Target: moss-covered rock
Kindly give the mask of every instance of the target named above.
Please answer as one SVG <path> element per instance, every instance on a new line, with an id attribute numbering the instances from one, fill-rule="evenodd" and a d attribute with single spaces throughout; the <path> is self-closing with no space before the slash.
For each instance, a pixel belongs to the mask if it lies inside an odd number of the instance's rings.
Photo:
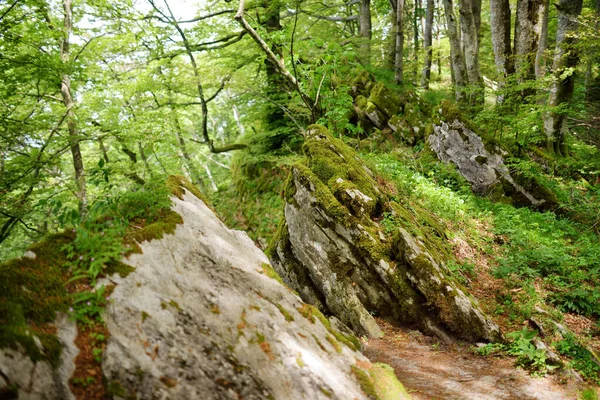
<path id="1" fill-rule="evenodd" d="M 376 83 L 372 89 L 368 100 L 373 103 L 388 119 L 401 112 L 403 108 L 403 104 L 400 96 L 389 89 L 382 83 Z"/>
<path id="2" fill-rule="evenodd" d="M 294 165 L 285 189 L 285 222 L 271 245 L 269 254 L 274 267 L 289 285 L 300 293 L 305 301 L 311 302 L 311 298 L 318 298 L 318 308 L 337 317 L 359 334 L 377 336 L 381 334 L 371 315 L 388 315 L 401 321 L 418 325 L 425 331 L 448 339 L 445 329 L 469 339 L 491 340 L 499 337 L 498 328 L 481 312 L 476 304 L 441 266 L 450 253 L 444 241 L 444 229 L 423 209 L 410 211 L 400 204 L 390 201 L 375 179 L 374 175 L 348 146 L 336 139 L 322 126 L 313 125 L 308 128 L 304 151 L 307 158 Z M 407 256 L 411 251 L 397 246 L 398 241 L 386 232 L 379 223 L 384 211 L 395 216 L 398 224 L 407 228 L 402 236 L 411 243 L 421 243 L 416 257 Z M 463 295 L 446 298 L 439 293 L 442 288 Z"/>

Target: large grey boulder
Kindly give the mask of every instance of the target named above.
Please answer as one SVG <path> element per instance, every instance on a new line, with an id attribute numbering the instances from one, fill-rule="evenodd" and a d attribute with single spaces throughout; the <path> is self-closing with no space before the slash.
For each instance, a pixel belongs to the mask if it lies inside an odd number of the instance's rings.
<path id="1" fill-rule="evenodd" d="M 487 139 L 478 134 L 469 122 L 463 119 L 454 107 L 443 102 L 433 119 L 433 132 L 428 136 L 427 140 L 431 148 L 442 162 L 454 164 L 460 173 L 472 186 L 472 190 L 479 195 L 489 196 L 494 200 L 503 200 L 518 205 L 541 209 L 550 209 L 557 207 L 557 201 L 555 195 L 532 178 L 528 179 L 510 170 L 505 163 L 505 157 L 509 156 L 508 152 L 492 140 Z"/>
<path id="2" fill-rule="evenodd" d="M 315 124 L 308 129 L 304 150 L 307 158 L 293 166 L 285 192 L 285 220 L 268 251 L 274 267 L 288 284 L 300 293 L 304 300 L 334 315 L 360 335 L 376 337 L 382 335 L 373 315 L 389 316 L 397 320 L 414 325 L 449 342 L 451 334 L 474 340 L 495 340 L 501 337 L 499 329 L 480 309 L 477 304 L 457 282 L 450 278 L 450 273 L 444 263 L 445 244 L 437 238 L 444 233 L 435 233 L 422 226 L 423 220 L 428 218 L 426 212 L 414 216 L 405 206 L 389 199 L 374 178 L 373 174 L 350 148 L 330 135 L 324 127 Z M 384 215 L 396 221 L 396 234 L 387 234 L 379 223 Z"/>
<path id="3" fill-rule="evenodd" d="M 114 399 L 312 399 L 409 399 L 391 368 L 383 364 L 372 364 L 360 353 L 361 343 L 337 318 L 327 318 L 314 307 L 304 303 L 299 296 L 281 282 L 265 255 L 244 232 L 228 229 L 201 199 L 186 189 L 192 185 L 173 176 L 169 181 L 174 185 L 171 210 L 182 217 L 170 235 L 165 233 L 158 239 L 138 243 L 141 251 L 121 260 L 129 273 L 107 275 L 99 282 L 112 290 L 103 318 L 108 332 L 101 363 L 104 386 L 93 394 L 105 392 Z M 63 350 L 57 360 L 37 359 L 18 344 L 0 349 L 0 398 L 54 400 L 75 399 L 70 387 L 74 376 L 88 376 L 87 364 L 76 361 L 81 331 L 62 314 L 55 323 L 57 342 Z M 44 351 L 39 339 L 34 335 L 32 340 Z M 78 392 L 79 399 L 88 396 L 88 392 Z"/>
<path id="4" fill-rule="evenodd" d="M 124 279 L 117 275 L 110 277 L 116 284 L 104 319 L 110 334 L 102 366 L 108 383 L 125 397 L 195 399 L 326 399 L 366 399 L 353 370 L 357 362 L 369 362 L 355 347 L 360 345 L 355 339 L 335 331 L 329 323 L 288 288 L 276 280 L 267 258 L 253 243 L 245 233 L 228 229 L 201 200 L 186 191 L 183 200 L 173 197 L 173 209 L 183 217 L 183 224 L 178 226 L 174 234 L 141 245 L 143 253 L 130 256 L 125 262 L 136 269 Z"/>

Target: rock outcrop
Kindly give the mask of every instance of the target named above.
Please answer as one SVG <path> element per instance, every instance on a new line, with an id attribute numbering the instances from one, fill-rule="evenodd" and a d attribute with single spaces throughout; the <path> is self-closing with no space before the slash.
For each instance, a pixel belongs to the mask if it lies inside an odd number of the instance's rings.
<path id="1" fill-rule="evenodd" d="M 495 340 L 501 337 L 498 327 L 482 312 L 477 304 L 458 283 L 451 279 L 444 263 L 445 244 L 439 239 L 445 234 L 425 213 L 416 215 L 405 206 L 389 198 L 372 173 L 349 147 L 339 140 L 333 138 L 323 126 L 314 125 L 308 128 L 304 151 L 307 158 L 293 166 L 285 192 L 285 222 L 281 227 L 269 250 L 272 263 L 285 282 L 298 291 L 304 300 L 337 317 L 360 335 L 380 336 L 381 332 L 374 319 L 373 314 L 389 316 L 406 323 L 413 324 L 446 340 L 455 335 L 474 340 Z M 379 222 L 383 218 L 394 221 L 395 228 L 392 234 L 387 233 Z M 431 222 L 427 227 L 423 220 Z"/>
<path id="2" fill-rule="evenodd" d="M 505 201 L 520 206 L 525 206 L 543 210 L 556 208 L 558 202 L 555 195 L 549 190 L 532 178 L 527 179 L 521 174 L 511 172 L 505 163 L 505 157 L 510 154 L 496 142 L 477 133 L 475 128 L 461 116 L 459 112 L 447 102 L 442 102 L 433 119 L 433 131 L 427 138 L 428 143 L 439 159 L 445 163 L 453 163 L 464 178 L 471 183 L 473 191 L 479 195 L 488 196 L 495 200 Z"/>
<path id="3" fill-rule="evenodd" d="M 177 197 L 172 197 L 172 210 L 183 218 L 172 234 L 165 234 L 159 239 L 139 243 L 141 253 L 131 255 L 121 261 L 135 270 L 126 275 L 113 274 L 103 278 L 105 285 L 115 285 L 103 317 L 108 333 L 101 363 L 103 379 L 108 393 L 116 399 L 134 398 L 143 399 L 167 398 L 178 399 L 365 399 L 369 398 L 396 399 L 408 398 L 391 369 L 383 364 L 371 364 L 360 352 L 361 343 L 351 334 L 338 331 L 335 327 L 347 330 L 338 320 L 325 318 L 316 308 L 306 304 L 284 284 L 270 266 L 268 259 L 243 232 L 228 229 L 202 200 L 181 186 Z M 68 380 L 73 374 L 75 353 L 71 349 L 78 330 L 62 316 L 57 333 L 63 348 L 60 361 L 54 366 L 45 361 L 32 361 L 19 345 L 0 349 L 0 393 L 34 399 L 73 399 Z"/>

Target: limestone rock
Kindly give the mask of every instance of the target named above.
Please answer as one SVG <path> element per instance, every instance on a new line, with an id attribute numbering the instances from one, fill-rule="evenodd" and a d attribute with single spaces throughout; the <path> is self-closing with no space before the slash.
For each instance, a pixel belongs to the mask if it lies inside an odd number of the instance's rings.
<path id="1" fill-rule="evenodd" d="M 396 240 L 385 233 L 377 221 L 386 212 L 400 216 L 409 213 L 403 206 L 389 200 L 374 179 L 373 174 L 343 142 L 333 138 L 323 126 L 315 125 L 308 128 L 304 151 L 307 159 L 294 165 L 285 192 L 285 220 L 269 252 L 273 265 L 286 283 L 299 292 L 305 301 L 312 302 L 326 312 L 334 315 L 359 334 L 378 337 L 381 333 L 372 315 L 387 315 L 402 321 L 420 326 L 423 330 L 448 340 L 448 332 L 470 339 L 496 340 L 501 336 L 498 327 L 484 314 L 461 286 L 448 277 L 448 272 L 439 255 L 432 255 L 431 250 L 404 229 L 400 229 Z"/>
<path id="2" fill-rule="evenodd" d="M 482 195 L 491 195 L 496 201 L 503 198 L 517 205 L 543 209 L 555 208 L 558 203 L 554 194 L 535 181 L 511 173 L 505 164 L 504 157 L 509 154 L 498 146 L 487 142 L 472 129 L 470 125 L 454 115 L 443 107 L 439 111 L 443 118 L 433 124 L 433 133 L 428 136 L 427 140 L 431 148 L 442 162 L 455 164 L 460 173 L 471 183 L 473 192 Z"/>
<path id="3" fill-rule="evenodd" d="M 227 229 L 202 201 L 187 192 L 182 200 L 173 197 L 173 209 L 183 217 L 184 224 L 178 226 L 174 234 L 141 245 L 143 253 L 130 256 L 125 262 L 136 269 L 124 279 L 116 275 L 110 277 L 116 284 L 104 319 L 110 334 L 102 366 L 108 383 L 127 395 L 135 394 L 138 398 L 217 399 L 311 398 L 366 399 L 352 369 L 357 360 L 368 361 L 356 349 L 356 341 L 334 330 L 326 319 L 315 318 L 311 308 L 289 289 L 271 277 L 268 259 L 244 233 Z"/>
<path id="4" fill-rule="evenodd" d="M 77 332 L 75 323 L 68 320 L 66 316 L 62 315 L 56 320 L 57 336 L 62 348 L 60 359 L 57 366 L 53 366 L 48 360 L 32 360 L 18 344 L 16 348 L 6 348 L 0 349 L 0 398 L 11 398 L 9 392 L 21 399 L 42 400 L 61 399 L 68 400 L 75 399 L 69 386 L 69 380 L 75 368 L 74 360 L 79 352 L 74 343 Z"/>

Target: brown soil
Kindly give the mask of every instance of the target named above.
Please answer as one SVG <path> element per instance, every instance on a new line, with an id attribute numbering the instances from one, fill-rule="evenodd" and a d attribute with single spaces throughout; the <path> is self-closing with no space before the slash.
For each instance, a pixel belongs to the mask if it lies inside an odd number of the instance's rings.
<path id="1" fill-rule="evenodd" d="M 383 362 L 392 366 L 400 380 L 415 400 L 445 399 L 475 399 L 479 400 L 504 399 L 516 400 L 541 399 L 555 400 L 566 399 L 573 400 L 577 399 L 577 392 L 585 387 L 582 383 L 558 374 L 538 378 L 530 376 L 526 371 L 515 368 L 512 359 L 489 356 L 485 357 L 476 355 L 470 350 L 471 345 L 466 343 L 442 344 L 435 339 L 416 332 L 394 326 L 384 320 L 377 320 L 385 335 L 382 339 L 370 339 L 365 347 L 365 355 L 373 362 Z"/>

